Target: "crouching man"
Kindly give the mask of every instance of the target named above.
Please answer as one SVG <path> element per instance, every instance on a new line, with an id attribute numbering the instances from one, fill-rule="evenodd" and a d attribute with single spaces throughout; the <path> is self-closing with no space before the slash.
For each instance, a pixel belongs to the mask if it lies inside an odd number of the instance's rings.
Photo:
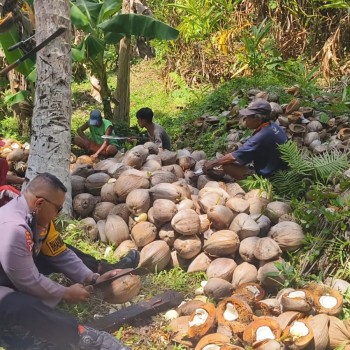
<path id="1" fill-rule="evenodd" d="M 74 317 L 54 308 L 62 299 L 68 303 L 76 303 L 87 300 L 90 296 L 89 292 L 84 286 L 102 281 L 115 275 L 119 270 L 109 271 L 101 275 L 88 268 L 73 250 L 67 248 L 55 230 L 51 222 L 61 210 L 65 199 L 66 187 L 54 176 L 46 172 L 35 177 L 28 185 L 23 194 L 12 200 L 0 209 L 1 244 L 0 249 L 0 327 L 20 326 L 29 331 L 32 335 L 46 340 L 63 349 L 67 349 L 72 345 L 82 349 L 114 349 L 125 350 L 130 349 L 122 344 L 109 334 L 79 324 Z M 52 272 L 61 272 L 76 284 L 67 287 L 55 282 L 44 275 Z M 49 235 L 52 240 L 47 240 Z M 99 267 L 96 261 L 96 269 Z"/>

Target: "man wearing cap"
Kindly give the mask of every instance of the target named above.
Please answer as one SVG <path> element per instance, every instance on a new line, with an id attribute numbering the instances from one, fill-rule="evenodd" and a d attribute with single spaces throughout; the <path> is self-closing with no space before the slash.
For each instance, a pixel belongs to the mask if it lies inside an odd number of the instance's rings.
<path id="1" fill-rule="evenodd" d="M 115 136 L 113 128 L 113 124 L 108 120 L 103 118 L 100 111 L 96 109 L 96 110 L 91 111 L 89 120 L 76 130 L 78 135 L 74 138 L 74 144 L 79 147 L 84 149 L 90 153 L 92 153 L 91 157 L 96 159 L 101 155 L 107 157 L 113 157 L 118 151 L 117 144 L 117 140 L 110 140 L 107 138 L 102 138 L 102 136 Z M 87 137 L 83 131 L 89 129 L 90 133 L 90 138 Z"/>
<path id="2" fill-rule="evenodd" d="M 205 172 L 221 165 L 225 173 L 238 180 L 244 179 L 250 173 L 250 169 L 246 165 L 253 163 L 255 172 L 261 176 L 268 177 L 278 170 L 285 168 L 285 164 L 282 160 L 278 149 L 278 145 L 283 144 L 287 141 L 287 136 L 281 127 L 270 121 L 271 108 L 270 103 L 263 99 L 258 99 L 248 105 L 246 109 L 240 110 L 240 114 L 242 118 L 243 125 L 250 129 L 254 130 L 253 134 L 240 148 L 233 152 L 225 155 L 221 158 L 206 162 L 203 167 L 204 172 Z"/>

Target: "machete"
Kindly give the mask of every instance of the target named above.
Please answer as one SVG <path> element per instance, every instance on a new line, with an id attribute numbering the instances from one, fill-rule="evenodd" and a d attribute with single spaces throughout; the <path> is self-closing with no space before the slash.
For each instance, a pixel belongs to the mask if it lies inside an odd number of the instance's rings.
<path id="1" fill-rule="evenodd" d="M 38 45 L 31 50 L 23 56 L 11 64 L 0 71 L 0 76 L 7 74 L 9 71 L 16 67 L 24 61 L 29 58 L 47 45 L 53 40 L 67 30 L 63 27 L 60 27 L 52 34 Z"/>
<path id="2" fill-rule="evenodd" d="M 127 275 L 145 275 L 150 273 L 151 271 L 148 269 L 144 267 L 139 267 L 137 268 L 131 268 L 123 269 L 122 272 L 118 273 L 114 276 L 106 280 L 99 282 L 95 284 L 86 286 L 86 288 L 90 291 L 96 292 L 96 290 L 103 288 L 108 285 L 115 280 Z"/>

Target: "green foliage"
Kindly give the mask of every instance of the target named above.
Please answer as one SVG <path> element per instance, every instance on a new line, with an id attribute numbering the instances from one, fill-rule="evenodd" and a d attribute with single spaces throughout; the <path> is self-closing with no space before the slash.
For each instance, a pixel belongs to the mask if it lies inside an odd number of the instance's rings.
<path id="1" fill-rule="evenodd" d="M 18 136 L 18 124 L 16 118 L 12 117 L 7 117 L 4 119 L 0 120 L 0 126 L 1 134 L 2 134 L 7 138 L 14 138 L 18 140 L 22 140 L 22 138 L 19 134 Z"/>
<path id="2" fill-rule="evenodd" d="M 296 143 L 291 141 L 279 146 L 281 157 L 286 163 L 288 166 L 288 170 L 280 170 L 270 178 L 276 193 L 282 196 L 291 197 L 298 197 L 302 195 L 311 184 L 321 183 L 322 184 L 326 184 L 330 179 L 346 169 L 348 165 L 347 159 L 347 155 L 337 151 L 327 152 L 317 155 L 309 155 L 303 150 L 298 148 Z"/>
<path id="3" fill-rule="evenodd" d="M 245 179 L 239 182 L 240 186 L 246 191 L 249 191 L 255 189 L 259 189 L 267 193 L 269 201 L 270 200 L 272 200 L 273 195 L 272 186 L 271 182 L 267 179 L 256 174 L 251 175 L 253 176 L 249 176 Z"/>

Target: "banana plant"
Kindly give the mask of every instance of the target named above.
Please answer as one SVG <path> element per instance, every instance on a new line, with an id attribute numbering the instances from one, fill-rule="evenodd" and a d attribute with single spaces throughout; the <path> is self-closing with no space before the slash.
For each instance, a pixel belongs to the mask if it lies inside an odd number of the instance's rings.
<path id="1" fill-rule="evenodd" d="M 108 86 L 107 81 L 106 61 L 105 57 L 109 47 L 116 44 L 125 36 L 135 35 L 150 38 L 155 38 L 163 40 L 172 40 L 177 38 L 178 34 L 177 30 L 151 17 L 135 14 L 121 14 L 122 0 L 76 0 L 71 2 L 71 17 L 72 23 L 77 29 L 81 30 L 86 34 L 82 42 L 72 48 L 73 59 L 77 61 L 83 61 L 87 63 L 92 73 L 99 79 L 101 88 L 100 92 L 105 116 L 108 118 L 112 118 L 111 102 L 111 92 Z"/>

